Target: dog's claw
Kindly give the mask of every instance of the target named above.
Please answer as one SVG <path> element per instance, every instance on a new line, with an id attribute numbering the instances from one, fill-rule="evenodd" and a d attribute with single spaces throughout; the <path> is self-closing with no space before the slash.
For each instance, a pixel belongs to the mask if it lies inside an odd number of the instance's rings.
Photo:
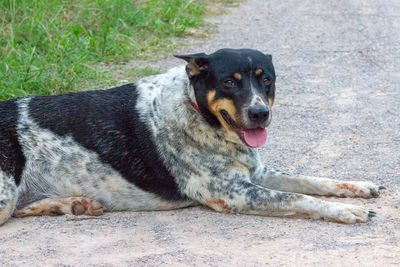
<path id="1" fill-rule="evenodd" d="M 377 190 L 375 189 L 370 189 L 370 194 L 371 196 L 376 198 L 379 197 L 380 193 L 380 190 L 384 190 L 387 188 L 383 186 L 379 186 Z"/>
<path id="2" fill-rule="evenodd" d="M 376 212 L 371 210 L 368 212 L 368 217 L 375 217 L 376 216 Z"/>
<path id="3" fill-rule="evenodd" d="M 376 198 L 379 197 L 380 193 L 380 192 L 375 189 L 370 189 L 370 194 L 371 196 Z"/>

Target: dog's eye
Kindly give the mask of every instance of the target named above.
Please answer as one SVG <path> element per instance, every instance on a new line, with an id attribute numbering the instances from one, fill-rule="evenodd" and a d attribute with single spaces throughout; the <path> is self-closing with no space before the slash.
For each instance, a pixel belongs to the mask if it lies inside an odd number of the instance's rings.
<path id="1" fill-rule="evenodd" d="M 266 76 L 263 80 L 264 85 L 270 85 L 272 81 L 272 80 L 267 77 Z"/>
<path id="2" fill-rule="evenodd" d="M 224 81 L 224 85 L 227 87 L 232 87 L 236 86 L 236 82 L 235 81 L 231 79 L 228 79 Z"/>

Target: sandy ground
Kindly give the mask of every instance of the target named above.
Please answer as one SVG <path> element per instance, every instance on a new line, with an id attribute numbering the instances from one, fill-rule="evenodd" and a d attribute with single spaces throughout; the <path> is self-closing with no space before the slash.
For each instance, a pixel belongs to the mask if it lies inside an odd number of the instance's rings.
<path id="1" fill-rule="evenodd" d="M 277 218 L 218 214 L 206 208 L 199 207 L 165 212 L 140 212 L 108 213 L 97 219 L 77 220 L 71 216 L 13 219 L 0 228 L 0 265 L 50 265 L 147 266 L 172 264 L 177 266 L 198 265 L 225 266 L 252 266 L 256 265 L 289 266 L 319 265 L 370 266 L 400 265 L 400 117 L 400 90 L 399 86 L 400 48 L 400 3 L 396 0 L 335 1 L 301 0 L 248 0 L 225 15 L 209 19 L 217 25 L 217 30 L 208 40 L 187 39 L 188 46 L 177 52 L 212 52 L 221 47 L 251 47 L 273 54 L 277 73 L 277 98 L 267 144 L 262 150 L 263 161 L 273 167 L 291 172 L 349 180 L 370 180 L 389 188 L 377 199 L 328 199 L 366 206 L 378 212 L 378 216 L 367 224 L 349 225 L 295 218 Z M 178 64 L 178 60 L 169 57 L 148 64 L 163 70 Z"/>

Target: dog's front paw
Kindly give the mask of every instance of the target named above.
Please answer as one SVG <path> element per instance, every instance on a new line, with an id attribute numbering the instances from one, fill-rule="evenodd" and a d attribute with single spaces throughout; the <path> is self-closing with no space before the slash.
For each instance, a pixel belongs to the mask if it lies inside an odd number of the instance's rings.
<path id="1" fill-rule="evenodd" d="M 363 223 L 367 222 L 370 218 L 376 216 L 376 213 L 363 207 L 349 204 L 333 202 L 326 201 L 316 198 L 304 195 L 299 195 L 300 198 L 292 203 L 292 206 L 290 210 L 292 210 L 299 214 L 305 214 L 314 219 L 325 219 L 342 223 L 349 224 L 359 223 Z"/>
<path id="2" fill-rule="evenodd" d="M 382 186 L 378 186 L 370 182 L 360 181 L 351 181 L 347 182 L 339 182 L 336 184 L 337 190 L 336 195 L 342 197 L 354 197 L 371 198 L 375 198 L 379 197 L 380 193 L 381 190 L 386 189 L 386 188 Z"/>
<path id="3" fill-rule="evenodd" d="M 322 218 L 331 220 L 342 223 L 349 224 L 360 223 L 364 223 L 368 221 L 372 217 L 376 216 L 375 212 L 362 207 L 348 204 L 340 203 L 330 203 L 328 208 L 324 210 L 324 211 L 321 215 Z"/>

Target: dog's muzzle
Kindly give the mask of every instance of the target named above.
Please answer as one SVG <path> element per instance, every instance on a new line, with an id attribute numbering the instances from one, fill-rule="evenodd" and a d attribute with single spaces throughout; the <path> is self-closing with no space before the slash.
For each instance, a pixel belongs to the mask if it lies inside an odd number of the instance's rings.
<path id="1" fill-rule="evenodd" d="M 250 106 L 248 109 L 248 117 L 250 121 L 257 124 L 261 124 L 265 123 L 268 119 L 269 115 L 269 109 L 264 105 L 253 105 L 255 106 Z"/>

